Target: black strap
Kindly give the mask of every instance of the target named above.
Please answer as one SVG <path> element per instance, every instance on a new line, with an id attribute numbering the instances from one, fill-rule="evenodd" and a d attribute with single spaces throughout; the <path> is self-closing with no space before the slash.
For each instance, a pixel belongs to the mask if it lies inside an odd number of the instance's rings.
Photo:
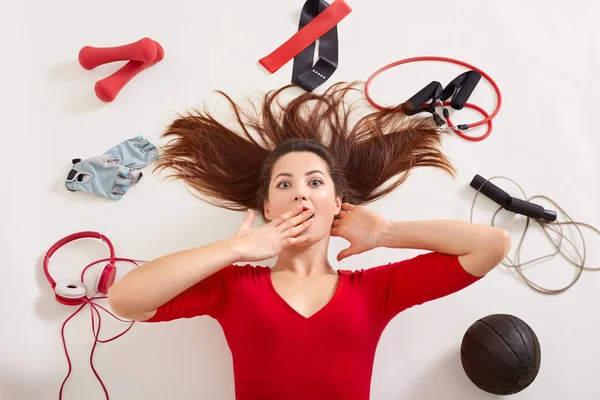
<path id="1" fill-rule="evenodd" d="M 335 26 L 318 39 L 319 45 L 318 51 L 319 57 L 313 67 L 313 64 L 316 42 L 311 43 L 307 48 L 294 57 L 292 76 L 292 83 L 297 85 L 309 92 L 311 92 L 330 78 L 338 67 L 338 39 L 337 26 Z M 306 25 L 312 20 L 321 12 L 330 5 L 322 0 L 307 0 L 302 9 L 298 31 Z"/>

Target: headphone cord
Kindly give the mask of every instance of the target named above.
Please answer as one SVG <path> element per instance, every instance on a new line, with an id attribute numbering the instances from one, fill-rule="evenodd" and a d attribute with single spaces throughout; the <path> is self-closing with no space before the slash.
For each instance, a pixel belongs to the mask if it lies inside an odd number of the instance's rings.
<path id="1" fill-rule="evenodd" d="M 586 227 L 600 235 L 600 230 L 584 222 L 576 222 L 554 201 L 546 196 L 540 195 L 532 196 L 528 198 L 521 186 L 511 179 L 503 176 L 496 176 L 488 179 L 477 190 L 472 203 L 470 211 L 470 222 L 473 222 L 473 212 L 476 200 L 480 193 L 481 189 L 485 183 L 494 179 L 505 179 L 515 184 L 519 189 L 526 200 L 530 201 L 537 198 L 544 199 L 553 204 L 566 217 L 566 221 L 558 221 L 550 222 L 527 217 L 524 231 L 516 249 L 515 262 L 507 255 L 505 258 L 508 262 L 501 261 L 501 264 L 510 268 L 514 268 L 521 277 L 531 288 L 540 293 L 547 294 L 558 294 L 564 292 L 573 286 L 580 278 L 584 270 L 593 271 L 600 271 L 600 267 L 585 267 L 587 255 L 585 240 L 582 232 L 580 226 Z M 578 268 L 578 272 L 572 281 L 567 286 L 557 289 L 549 289 L 541 286 L 533 282 L 524 275 L 522 268 L 527 265 L 553 258 L 553 257 L 560 253 L 569 263 Z M 556 251 L 550 254 L 536 258 L 521 264 L 520 252 L 531 220 L 535 221 L 543 230 L 546 236 L 554 247 Z M 574 225 L 582 241 L 583 255 L 579 252 L 576 245 L 564 235 L 562 225 Z M 579 260 L 578 262 L 571 259 L 565 254 L 561 248 L 563 239 L 570 244 L 577 254 Z M 496 216 L 504 207 L 499 207 L 493 214 L 490 226 L 494 226 Z M 548 231 L 551 231 L 561 236 L 556 243 L 548 233 Z M 555 225 L 558 229 L 554 228 Z"/>
<path id="2" fill-rule="evenodd" d="M 94 336 L 94 342 L 90 354 L 90 364 L 93 372 L 102 387 L 107 400 L 109 400 L 108 392 L 102 380 L 96 370 L 93 364 L 93 357 L 97 343 L 107 343 L 116 339 L 122 336 L 131 329 L 135 321 L 130 321 L 122 319 L 118 317 L 101 305 L 95 302 L 95 300 L 106 299 L 108 296 L 99 296 L 97 291 L 93 296 L 87 297 L 84 303 L 64 321 L 61 330 L 61 335 L 64 349 L 68 364 L 68 372 L 61 385 L 59 393 L 59 400 L 62 400 L 62 395 L 64 387 L 72 371 L 72 366 L 66 343 L 65 334 L 65 328 L 67 323 L 87 305 L 90 305 L 92 332 Z M 121 333 L 109 339 L 104 340 L 99 339 L 99 335 L 101 326 L 101 316 L 98 308 L 103 310 L 118 321 L 130 323 L 128 327 Z M 111 261 L 108 257 L 87 265 L 83 270 L 81 276 L 81 281 L 83 281 L 85 273 L 90 267 L 102 262 Z M 138 262 L 146 262 L 146 261 L 123 258 L 115 258 L 115 261 L 127 261 L 139 266 Z M 98 319 L 98 329 L 95 328 L 95 318 L 94 311 Z"/>

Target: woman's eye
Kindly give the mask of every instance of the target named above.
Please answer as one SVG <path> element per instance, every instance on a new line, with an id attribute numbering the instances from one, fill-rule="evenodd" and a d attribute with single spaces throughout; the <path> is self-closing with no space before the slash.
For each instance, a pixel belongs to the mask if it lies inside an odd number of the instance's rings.
<path id="1" fill-rule="evenodd" d="M 311 187 L 312 186 L 318 186 L 323 183 L 320 180 L 316 179 L 312 180 L 310 182 Z M 289 187 L 289 183 L 285 181 L 278 183 L 277 187 L 284 188 L 283 184 L 284 185 L 288 185 Z"/>

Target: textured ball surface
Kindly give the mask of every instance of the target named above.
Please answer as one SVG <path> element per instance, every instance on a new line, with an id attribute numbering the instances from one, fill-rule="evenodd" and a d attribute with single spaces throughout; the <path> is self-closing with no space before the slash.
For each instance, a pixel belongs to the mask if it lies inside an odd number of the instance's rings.
<path id="1" fill-rule="evenodd" d="M 515 316 L 506 314 L 493 314 L 480 319 L 471 325 L 464 335 L 461 346 L 461 360 L 464 371 L 469 378 L 476 386 L 485 391 L 493 394 L 506 395 L 517 393 L 528 387 L 535 379 L 539 371 L 541 360 L 540 344 L 536 335 L 529 325 Z"/>

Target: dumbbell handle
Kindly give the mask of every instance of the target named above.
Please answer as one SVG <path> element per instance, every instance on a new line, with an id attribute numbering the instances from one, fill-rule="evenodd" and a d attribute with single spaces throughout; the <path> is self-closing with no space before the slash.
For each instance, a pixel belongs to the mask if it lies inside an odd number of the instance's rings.
<path id="1" fill-rule="evenodd" d="M 132 61 L 151 62 L 156 58 L 158 49 L 157 50 L 156 42 L 149 38 L 143 38 L 135 42 L 115 47 L 98 47 L 86 46 L 81 49 L 79 53 L 79 63 L 85 69 L 90 70 L 102 64 L 118 61 Z"/>
<path id="2" fill-rule="evenodd" d="M 131 61 L 111 75 L 97 82 L 94 89 L 96 94 L 99 99 L 105 102 L 109 102 L 113 101 L 124 86 L 134 77 L 147 68 L 161 61 L 164 57 L 164 51 L 161 45 L 157 42 L 155 42 L 158 50 L 154 61 L 150 62 Z"/>

